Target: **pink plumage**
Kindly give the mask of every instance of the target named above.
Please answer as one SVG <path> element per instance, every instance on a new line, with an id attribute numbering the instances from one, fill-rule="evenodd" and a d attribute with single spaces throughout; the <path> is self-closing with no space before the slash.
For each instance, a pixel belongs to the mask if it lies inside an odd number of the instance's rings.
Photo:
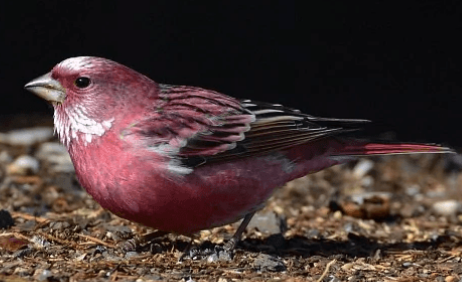
<path id="1" fill-rule="evenodd" d="M 233 222 L 243 217 L 250 219 L 254 212 L 262 207 L 276 188 L 291 180 L 349 160 L 357 156 L 385 154 L 444 153 L 451 150 L 436 145 L 416 144 L 384 144 L 342 138 L 337 135 L 353 130 L 364 121 L 314 117 L 280 105 L 236 99 L 217 92 L 195 87 L 159 84 L 129 68 L 107 59 L 92 57 L 75 57 L 61 62 L 50 72 L 26 85 L 28 89 L 52 103 L 55 110 L 55 127 L 61 140 L 69 150 L 79 181 L 100 205 L 120 216 L 164 231 L 188 234 Z M 235 236 L 239 240 L 240 233 Z"/>

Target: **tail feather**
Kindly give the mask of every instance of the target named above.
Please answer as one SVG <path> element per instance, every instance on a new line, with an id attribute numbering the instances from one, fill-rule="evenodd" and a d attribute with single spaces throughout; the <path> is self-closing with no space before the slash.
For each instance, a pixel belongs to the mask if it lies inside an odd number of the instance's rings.
<path id="1" fill-rule="evenodd" d="M 434 144 L 423 144 L 401 143 L 359 143 L 357 144 L 347 144 L 338 152 L 332 155 L 345 156 L 359 156 L 382 155 L 411 154 L 422 153 L 456 153 L 452 149 L 438 145 Z"/>

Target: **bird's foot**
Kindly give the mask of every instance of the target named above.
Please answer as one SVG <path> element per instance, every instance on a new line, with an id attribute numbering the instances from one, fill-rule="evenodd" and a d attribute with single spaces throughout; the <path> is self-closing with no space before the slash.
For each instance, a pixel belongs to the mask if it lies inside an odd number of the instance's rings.
<path id="1" fill-rule="evenodd" d="M 206 259 L 208 263 L 220 260 L 229 261 L 233 259 L 234 255 L 234 250 L 241 238 L 242 233 L 246 228 L 249 223 L 255 212 L 251 212 L 245 216 L 232 238 L 222 246 L 215 246 L 210 248 L 206 248 L 202 250 L 197 246 L 192 246 L 192 240 L 180 257 L 178 262 L 181 262 L 188 258 L 193 259 L 191 260 Z"/>
<path id="2" fill-rule="evenodd" d="M 234 250 L 238 243 L 239 242 L 237 238 L 233 237 L 225 243 L 223 247 L 223 250 L 231 253 L 235 251 Z"/>
<path id="3" fill-rule="evenodd" d="M 120 243 L 119 246 L 120 249 L 125 252 L 129 252 L 134 251 L 138 249 L 140 245 L 147 243 L 153 240 L 161 237 L 167 234 L 168 234 L 168 232 L 160 231 L 156 231 L 143 235 L 142 237 L 134 238 L 128 240 Z"/>
<path id="4" fill-rule="evenodd" d="M 231 261 L 234 254 L 232 250 L 228 250 L 223 246 L 216 245 L 212 247 L 201 248 L 201 246 L 193 245 L 192 244 L 186 248 L 183 253 L 180 257 L 178 261 L 180 263 L 188 259 L 193 260 L 204 260 L 208 262 L 225 261 Z"/>

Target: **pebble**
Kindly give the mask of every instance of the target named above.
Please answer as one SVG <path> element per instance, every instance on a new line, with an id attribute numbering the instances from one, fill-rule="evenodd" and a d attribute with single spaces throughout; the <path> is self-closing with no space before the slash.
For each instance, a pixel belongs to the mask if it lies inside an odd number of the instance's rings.
<path id="1" fill-rule="evenodd" d="M 12 156 L 6 151 L 2 151 L 1 153 L 0 151 L 0 163 L 5 164 L 11 163 L 13 160 Z"/>
<path id="2" fill-rule="evenodd" d="M 0 143 L 8 144 L 15 146 L 29 146 L 49 140 L 53 137 L 53 127 L 35 127 L 33 128 L 29 128 L 14 130 L 10 131 L 6 133 L 0 133 Z"/>
<path id="3" fill-rule="evenodd" d="M 35 174 L 39 172 L 40 166 L 39 161 L 33 157 L 28 155 L 22 155 L 15 159 L 14 162 L 7 166 L 7 173 L 11 175 L 11 174 L 16 175 L 25 175 L 30 174 L 28 173 Z"/>
<path id="4" fill-rule="evenodd" d="M 306 233 L 306 237 L 309 239 L 319 239 L 321 235 L 320 231 L 316 229 L 311 229 Z"/>
<path id="5" fill-rule="evenodd" d="M 369 200 L 375 198 L 385 199 L 388 200 L 391 198 L 391 194 L 386 192 L 367 192 L 365 193 L 355 194 L 351 195 L 351 200 L 356 203 L 360 205 L 366 204 L 365 203 Z"/>
<path id="6" fill-rule="evenodd" d="M 34 247 L 38 249 L 46 248 L 50 246 L 52 244 L 43 238 L 38 236 L 33 236 L 31 240 L 31 243 L 32 241 Z"/>
<path id="7" fill-rule="evenodd" d="M 350 222 L 346 222 L 348 223 L 344 224 L 343 228 L 346 233 L 350 233 L 354 231 L 354 225 Z"/>
<path id="8" fill-rule="evenodd" d="M 411 262 L 405 262 L 401 265 L 403 265 L 403 267 L 409 267 L 413 265 L 413 263 Z"/>
<path id="9" fill-rule="evenodd" d="M 271 235 L 272 234 L 278 234 L 282 232 L 281 227 L 285 225 L 284 224 L 283 220 L 279 217 L 274 213 L 274 212 L 271 211 L 267 212 L 257 212 L 252 219 L 248 226 L 248 230 L 255 228 L 259 231 L 265 234 Z"/>
<path id="10" fill-rule="evenodd" d="M 459 202 L 455 200 L 447 200 L 443 201 L 435 202 L 432 206 L 433 211 L 437 214 L 439 215 L 446 216 L 450 216 L 455 215 L 462 211 L 462 204 Z"/>
<path id="11" fill-rule="evenodd" d="M 279 257 L 273 256 L 265 254 L 259 254 L 255 259 L 253 263 L 254 267 L 261 271 L 282 271 L 286 270 L 286 267 Z"/>
<path id="12" fill-rule="evenodd" d="M 409 186 L 405 188 L 405 193 L 410 196 L 414 196 L 420 193 L 421 187 L 415 184 L 410 186 Z"/>
<path id="13" fill-rule="evenodd" d="M 207 257 L 207 263 L 211 263 L 215 262 L 219 260 L 218 255 L 214 253 Z"/>
<path id="14" fill-rule="evenodd" d="M 370 160 L 366 159 L 361 159 L 356 165 L 353 170 L 353 175 L 358 179 L 362 178 L 364 176 L 373 168 L 374 164 L 374 162 Z"/>
<path id="15" fill-rule="evenodd" d="M 12 226 L 14 225 L 14 220 L 11 215 L 7 210 L 2 209 L 1 211 L 0 209 L 0 229 L 7 229 Z"/>
<path id="16" fill-rule="evenodd" d="M 66 148 L 61 144 L 57 142 L 47 142 L 40 145 L 35 155 L 38 159 L 48 163 L 50 166 L 50 172 L 61 173 L 69 173 L 74 172 L 74 167 L 71 159 L 68 153 Z"/>
<path id="17" fill-rule="evenodd" d="M 68 222 L 64 221 L 57 221 L 50 223 L 50 228 L 54 230 L 62 230 L 66 229 L 70 227 L 70 224 Z"/>
<path id="18" fill-rule="evenodd" d="M 218 260 L 223 261 L 232 261 L 232 256 L 230 252 L 226 251 L 222 251 L 220 252 L 219 252 L 218 256 Z"/>
<path id="19" fill-rule="evenodd" d="M 38 281 L 44 281 L 48 280 L 48 278 L 52 276 L 52 275 L 51 271 L 47 270 L 39 269 L 37 269 L 34 274 L 35 279 Z"/>
<path id="20" fill-rule="evenodd" d="M 133 251 L 128 251 L 130 252 L 126 252 L 125 255 L 125 259 L 129 259 L 131 258 L 138 257 L 141 255 L 137 252 Z"/>
<path id="21" fill-rule="evenodd" d="M 348 198 L 342 200 L 337 203 L 341 208 L 344 214 L 354 217 L 358 218 L 369 219 L 377 219 L 386 218 L 390 213 L 390 204 L 391 194 L 384 192 L 369 192 L 367 193 L 360 193 L 352 195 Z"/>
<path id="22" fill-rule="evenodd" d="M 338 210 L 334 212 L 333 217 L 335 220 L 339 220 L 342 219 L 343 215 L 342 217 L 342 212 L 339 210 Z"/>

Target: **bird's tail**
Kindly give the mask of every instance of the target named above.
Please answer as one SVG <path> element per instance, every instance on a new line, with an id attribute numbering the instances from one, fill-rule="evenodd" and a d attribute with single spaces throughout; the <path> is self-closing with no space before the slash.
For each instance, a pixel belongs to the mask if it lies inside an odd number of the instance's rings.
<path id="1" fill-rule="evenodd" d="M 336 151 L 333 155 L 342 156 L 359 156 L 382 155 L 411 154 L 422 153 L 455 153 L 455 151 L 449 148 L 434 144 L 403 143 L 371 143 L 365 142 L 348 140 L 351 142 L 345 142 L 344 146 L 342 146 L 341 150 Z"/>
<path id="2" fill-rule="evenodd" d="M 358 157 L 384 155 L 408 154 L 427 153 L 455 153 L 452 149 L 438 145 L 432 144 L 377 142 L 346 138 L 341 138 L 334 137 L 321 140 L 290 149 L 286 154 L 289 159 L 294 160 L 294 163 L 299 164 L 299 169 L 295 169 L 289 178 L 294 179 L 326 168 L 335 165 L 348 162 L 354 160 Z"/>

